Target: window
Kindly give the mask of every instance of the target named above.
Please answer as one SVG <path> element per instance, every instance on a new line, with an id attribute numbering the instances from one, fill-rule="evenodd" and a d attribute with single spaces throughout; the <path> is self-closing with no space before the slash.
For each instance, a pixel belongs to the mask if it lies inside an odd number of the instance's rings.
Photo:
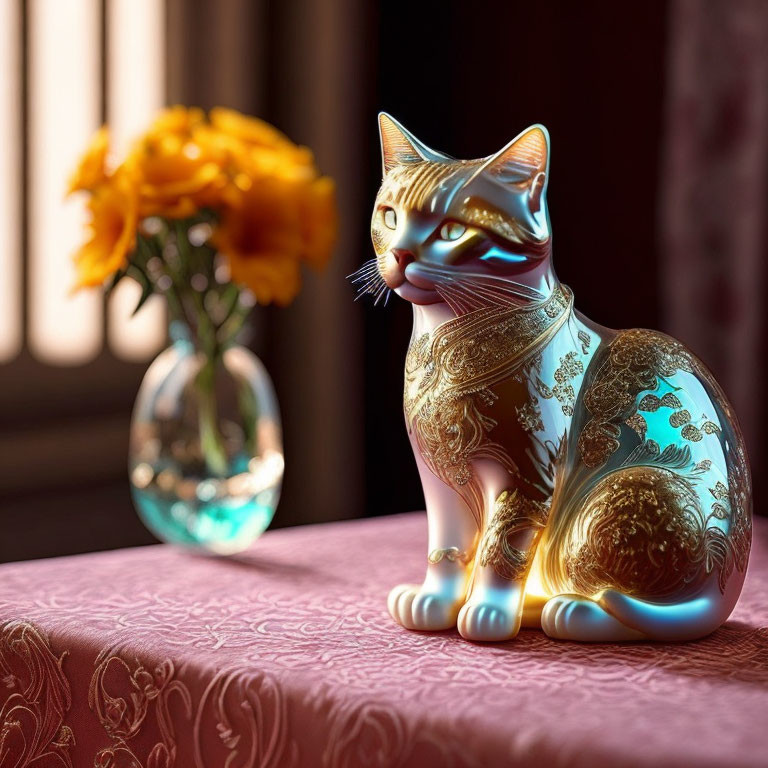
<path id="1" fill-rule="evenodd" d="M 165 102 L 165 0 L 4 0 L 0 5 L 0 220 L 0 493 L 2 500 L 1 514 L 8 524 L 16 516 L 38 531 L 62 532 L 65 526 L 78 526 L 76 515 L 92 514 L 128 500 L 125 470 L 130 409 L 146 365 L 166 342 L 163 301 L 150 301 L 134 319 L 130 317 L 138 288 L 125 281 L 108 303 L 97 290 L 71 295 L 74 273 L 70 256 L 83 240 L 85 216 L 83 200 L 64 200 L 67 181 L 90 137 L 106 119 L 113 132 L 113 149 L 120 153 Z M 13 556 L 32 556 L 44 553 L 44 548 L 28 549 L 17 543 Z"/>
<path id="2" fill-rule="evenodd" d="M 0 300 L 0 361 L 9 362 L 25 347 L 39 361 L 52 365 L 74 365 L 89 362 L 101 354 L 105 341 L 119 360 L 148 360 L 164 343 L 163 307 L 159 300 L 133 319 L 130 315 L 138 287 L 127 281 L 113 297 L 105 314 L 101 297 L 95 292 L 72 295 L 70 288 L 74 275 L 70 255 L 82 241 L 85 212 L 81 200 L 63 200 L 67 180 L 87 142 L 106 116 L 112 130 L 114 151 L 121 153 L 164 102 L 164 2 L 158 0 L 42 0 L 29 0 L 25 3 L 4 2 L 0 11 L 0 109 L 10 118 L 0 126 L 0 228 L 4 241 L 0 256 L 3 279 Z"/>

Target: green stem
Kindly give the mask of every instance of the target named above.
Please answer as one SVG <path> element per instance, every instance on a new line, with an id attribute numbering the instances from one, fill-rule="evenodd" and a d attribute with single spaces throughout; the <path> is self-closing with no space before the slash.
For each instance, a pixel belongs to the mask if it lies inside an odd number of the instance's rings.
<path id="1" fill-rule="evenodd" d="M 201 448 L 208 470 L 219 477 L 225 477 L 228 471 L 228 462 L 226 452 L 218 426 L 218 417 L 215 387 L 216 359 L 206 358 L 196 378 L 197 389 L 199 400 L 199 421 Z"/>
<path id="2" fill-rule="evenodd" d="M 238 307 L 230 315 L 219 327 L 217 330 L 220 345 L 225 348 L 233 343 L 238 334 L 242 328 L 248 316 L 249 309 Z"/>
<path id="3" fill-rule="evenodd" d="M 225 443 L 219 429 L 215 385 L 216 373 L 227 347 L 231 345 L 246 319 L 249 311 L 239 300 L 239 288 L 231 284 L 221 285 L 214 278 L 214 252 L 209 245 L 193 245 L 189 239 L 189 228 L 208 219 L 200 214 L 196 218 L 180 221 L 166 221 L 161 233 L 139 239 L 134 266 L 152 291 L 157 289 L 147 265 L 156 257 L 162 265 L 160 269 L 170 284 L 162 291 L 166 296 L 171 317 L 185 326 L 190 340 L 202 361 L 195 383 L 198 399 L 198 412 L 201 449 L 208 471 L 217 476 L 225 476 L 229 470 Z M 168 235 L 174 236 L 178 256 L 168 255 L 166 248 Z M 199 290 L 192 287 L 194 275 L 203 275 L 206 280 L 206 288 Z"/>
<path id="4" fill-rule="evenodd" d="M 195 347 L 202 358 L 202 365 L 196 378 L 196 385 L 198 397 L 198 414 L 201 448 L 207 468 L 213 475 L 226 476 L 228 469 L 228 460 L 223 438 L 219 430 L 218 413 L 215 385 L 217 367 L 222 363 L 223 348 L 218 342 L 215 326 L 205 308 L 204 294 L 190 286 L 190 279 L 196 270 L 192 268 L 193 261 L 201 261 L 201 249 L 192 247 L 187 235 L 188 226 L 181 222 L 175 222 L 176 245 L 179 251 L 179 270 L 166 262 L 167 273 L 171 279 L 172 286 L 168 293 L 173 295 L 181 316 L 187 326 Z"/>

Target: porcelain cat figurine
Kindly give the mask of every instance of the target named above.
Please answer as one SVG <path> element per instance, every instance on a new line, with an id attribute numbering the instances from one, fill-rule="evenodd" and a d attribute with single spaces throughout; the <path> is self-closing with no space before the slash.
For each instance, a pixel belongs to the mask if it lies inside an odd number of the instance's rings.
<path id="1" fill-rule="evenodd" d="M 499 641 L 513 638 L 522 626 L 540 627 L 552 638 L 588 641 L 689 640 L 712 632 L 731 614 L 744 580 L 751 539 L 751 491 L 747 455 L 733 411 L 710 373 L 681 343 L 652 330 L 613 331 L 593 323 L 574 309 L 572 292 L 558 281 L 551 262 L 551 236 L 545 196 L 549 173 L 549 138 L 544 126 L 533 125 L 496 154 L 480 160 L 458 161 L 425 146 L 388 115 L 379 115 L 384 177 L 373 211 L 372 236 L 376 257 L 352 277 L 361 294 L 372 293 L 378 302 L 392 291 L 413 304 L 414 327 L 405 365 L 404 407 L 406 422 L 427 502 L 429 541 L 424 584 L 397 586 L 388 597 L 391 616 L 409 630 L 441 630 L 455 626 L 470 641 Z"/>

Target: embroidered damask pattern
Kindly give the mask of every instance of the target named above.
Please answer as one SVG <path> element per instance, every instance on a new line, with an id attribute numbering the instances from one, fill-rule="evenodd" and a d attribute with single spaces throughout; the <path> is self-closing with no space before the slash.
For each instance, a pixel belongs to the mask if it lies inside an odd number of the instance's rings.
<path id="1" fill-rule="evenodd" d="M 71 706 L 70 687 L 63 670 L 64 654 L 57 656 L 52 651 L 46 634 L 26 621 L 9 621 L 0 626 L 0 679 L 5 690 L 5 699 L 0 711 L 0 766 L 11 768 L 59 766 L 63 768 L 72 768 L 73 764 L 70 752 L 75 742 L 72 731 L 65 721 Z"/>
<path id="2" fill-rule="evenodd" d="M 211 766 L 235 766 L 266 768 L 294 768 L 300 758 L 294 734 L 291 733 L 287 702 L 285 694 L 274 678 L 249 668 L 240 666 L 232 669 L 224 670 L 213 676 L 201 697 L 194 723 L 194 768 L 207 768 Z"/>
<path id="3" fill-rule="evenodd" d="M 102 746 L 107 733 L 87 708 L 87 692 L 96 652 L 107 645 L 128 661 L 151 648 L 174 662 L 175 676 L 189 686 L 196 715 L 190 723 L 175 696 L 172 710 L 178 753 L 175 768 L 251 768 L 250 755 L 269 755 L 269 744 L 287 744 L 282 754 L 289 768 L 298 750 L 300 768 L 396 765 L 407 768 L 435 765 L 572 764 L 576 748 L 581 766 L 605 763 L 605 734 L 624 734 L 630 722 L 632 742 L 614 742 L 631 757 L 633 744 L 641 744 L 646 758 L 661 765 L 732 765 L 734 743 L 739 743 L 744 764 L 761 765 L 764 745 L 753 737 L 763 727 L 768 697 L 768 532 L 760 519 L 745 589 L 730 622 L 696 643 L 602 645 L 554 642 L 538 631 L 524 631 L 513 643 L 482 645 L 464 642 L 455 632 L 429 633 L 407 632 L 390 620 L 381 604 L 386 584 L 411 581 L 421 573 L 427 539 L 424 513 L 271 532 L 260 540 L 258 549 L 238 559 L 197 558 L 163 546 L 24 564 L 5 564 L 0 570 L 0 616 L 26 616 L 42 636 L 56 637 L 51 670 L 34 678 L 56 677 L 57 659 L 67 647 L 63 668 L 84 709 L 75 734 L 83 768 L 92 765 L 95 742 Z M 161 741 L 150 710 L 137 740 Z M 701 729 L 716 701 L 718 728 Z M 8 694 L 5 661 L 0 676 L 0 703 Z M 202 764 L 192 756 L 197 739 L 203 744 Z M 512 730 L 508 722 L 522 711 L 526 720 Z M 272 688 L 282 693 L 279 711 L 273 704 Z M 107 689 L 117 699 L 129 687 Z M 40 702 L 50 698 L 42 686 Z"/>
<path id="4" fill-rule="evenodd" d="M 425 333 L 414 340 L 407 354 L 404 393 L 404 407 L 409 426 L 414 431 L 421 454 L 430 470 L 464 496 L 478 524 L 482 522 L 483 506 L 481 490 L 472 481 L 471 461 L 480 458 L 496 458 L 514 474 L 515 469 L 503 448 L 490 440 L 488 435 L 496 423 L 483 412 L 496 400 L 492 387 L 510 377 L 551 339 L 569 315 L 573 297 L 568 289 L 559 285 L 545 301 L 516 307 L 498 306 L 480 309 L 449 321 L 438 327 L 431 336 Z"/>
<path id="5" fill-rule="evenodd" d="M 175 671 L 172 661 L 167 660 L 150 671 L 136 659 L 132 666 L 118 655 L 104 654 L 97 661 L 97 666 L 90 683 L 88 703 L 112 742 L 109 746 L 99 750 L 94 759 L 94 768 L 115 765 L 129 765 L 133 768 L 171 768 L 176 765 L 177 747 L 171 713 L 171 698 L 179 699 L 184 718 L 191 719 L 192 703 L 188 688 L 174 677 Z M 150 708 L 154 709 L 151 720 L 163 739 L 154 745 L 144 760 L 137 754 L 131 742 L 140 732 L 150 712 Z"/>
<path id="6" fill-rule="evenodd" d="M 573 407 L 575 400 L 575 390 L 570 382 L 579 375 L 583 373 L 583 363 L 579 360 L 576 351 L 570 351 L 565 357 L 561 358 L 559 367 L 555 370 L 554 375 L 556 383 L 552 390 L 554 395 L 561 404 L 562 412 L 567 416 L 573 416 Z"/>
<path id="7" fill-rule="evenodd" d="M 502 492 L 496 500 L 495 508 L 481 545 L 480 562 L 482 566 L 491 566 L 500 578 L 512 581 L 523 579 L 527 575 L 535 550 L 535 540 L 545 526 L 549 509 L 548 504 L 530 499 L 516 489 Z M 533 541 L 526 541 L 526 547 L 518 547 L 516 540 L 517 535 L 533 531 Z"/>
<path id="8" fill-rule="evenodd" d="M 97 750 L 93 758 L 93 768 L 172 768 L 179 765 L 176 728 L 182 726 L 194 734 L 194 756 L 196 768 L 218 765 L 245 765 L 263 768 L 290 768 L 297 763 L 297 746 L 287 733 L 286 704 L 282 693 L 272 680 L 248 670 L 232 670 L 214 677 L 201 698 L 193 721 L 193 702 L 187 686 L 175 678 L 174 663 L 169 659 L 150 670 L 137 659 L 131 664 L 107 650 L 98 657 L 88 691 L 88 703 L 111 743 Z M 10 690 L 0 710 L 0 766 L 9 768 L 56 767 L 74 768 L 70 752 L 75 743 L 74 733 L 64 722 L 71 706 L 70 686 L 61 667 L 66 654 L 55 656 L 45 635 L 28 622 L 12 621 L 0 626 L 0 671 L 5 689 Z M 159 740 L 148 749 L 136 747 L 150 732 Z"/>
<path id="9" fill-rule="evenodd" d="M 339 701 L 337 697 L 328 696 L 327 702 L 319 699 L 318 708 L 324 706 L 331 722 L 326 745 L 319 757 L 322 768 L 387 768 L 406 765 L 451 767 L 456 766 L 478 766 L 482 764 L 463 751 L 457 735 L 437 735 L 418 727 L 414 722 L 400 716 L 393 710 L 376 702 L 362 701 Z"/>

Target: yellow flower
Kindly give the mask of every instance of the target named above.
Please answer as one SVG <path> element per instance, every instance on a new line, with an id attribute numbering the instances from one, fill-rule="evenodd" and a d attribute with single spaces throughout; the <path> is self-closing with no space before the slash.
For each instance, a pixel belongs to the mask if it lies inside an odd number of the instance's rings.
<path id="1" fill-rule="evenodd" d="M 109 134 L 107 126 L 102 126 L 94 135 L 74 174 L 70 177 L 67 194 L 83 190 L 87 191 L 92 190 L 107 180 L 106 160 L 109 149 Z"/>
<path id="2" fill-rule="evenodd" d="M 336 237 L 337 213 L 333 180 L 319 176 L 311 150 L 296 145 L 271 125 L 224 108 L 211 109 L 208 119 L 201 109 L 175 106 L 161 112 L 118 169 L 110 174 L 106 166 L 108 135 L 106 127 L 97 133 L 72 179 L 70 190 L 87 190 L 92 194 L 88 204 L 91 217 L 87 241 L 76 255 L 79 286 L 99 285 L 124 265 L 135 246 L 138 222 L 144 217 L 189 218 L 204 208 L 212 209 L 219 215 L 213 243 L 228 260 L 233 281 L 249 287 L 259 302 L 286 305 L 300 289 L 302 262 L 318 269 L 327 263 Z"/>
<path id="3" fill-rule="evenodd" d="M 88 208 L 90 216 L 87 241 L 74 256 L 77 274 L 76 288 L 88 287 L 101 285 L 117 271 L 126 265 L 128 254 L 135 248 L 138 209 L 135 189 L 122 174 L 116 174 L 110 182 L 95 188 L 88 202 Z"/>
<path id="4" fill-rule="evenodd" d="M 306 147 L 297 146 L 281 132 L 271 125 L 257 118 L 246 116 L 234 110 L 218 107 L 212 109 L 209 114 L 210 123 L 217 130 L 241 142 L 250 149 L 267 149 L 283 153 L 289 156 L 294 163 L 310 165 L 314 163 L 312 152 Z"/>
<path id="5" fill-rule="evenodd" d="M 138 141 L 123 165 L 139 189 L 140 217 L 161 216 L 169 218 L 184 218 L 194 215 L 200 207 L 213 206 L 218 202 L 218 192 L 225 182 L 218 159 L 210 153 L 210 145 L 197 140 L 197 131 L 204 126 L 202 110 L 173 107 L 161 113 L 145 136 Z"/>
<path id="6" fill-rule="evenodd" d="M 185 107 L 178 104 L 161 111 L 150 125 L 146 135 L 155 135 L 176 134 L 182 136 L 190 136 L 193 130 L 205 122 L 205 115 L 202 109 L 194 107 Z"/>
<path id="7" fill-rule="evenodd" d="M 248 287 L 260 304 L 264 305 L 272 303 L 284 307 L 291 303 L 301 287 L 301 280 L 298 262 L 289 256 L 279 253 L 264 254 L 258 258 L 231 260 L 232 280 L 236 284 Z"/>
<path id="8" fill-rule="evenodd" d="M 147 137 L 127 161 L 127 166 L 135 176 L 139 189 L 142 216 L 162 216 L 170 218 L 183 218 L 191 216 L 201 207 L 213 201 L 212 188 L 220 178 L 220 167 L 204 155 L 199 145 L 192 140 L 186 140 L 175 135 Z"/>
<path id="9" fill-rule="evenodd" d="M 254 184 L 240 194 L 235 205 L 222 209 L 220 223 L 214 235 L 214 244 L 228 260 L 233 281 L 246 286 L 253 292 L 259 302 L 265 304 L 272 302 L 285 306 L 293 299 L 300 287 L 300 274 L 299 267 L 303 246 L 297 193 L 293 183 L 274 177 Z"/>
<path id="10" fill-rule="evenodd" d="M 325 177 L 308 181 L 275 175 L 256 180 L 244 190 L 239 190 L 232 203 L 221 210 L 220 221 L 214 236 L 214 244 L 228 260 L 233 281 L 247 286 L 262 304 L 273 302 L 285 306 L 294 298 L 300 287 L 300 263 L 305 262 L 316 269 L 324 266 L 328 259 L 335 240 L 337 223 L 333 181 Z"/>
<path id="11" fill-rule="evenodd" d="M 194 134 L 195 142 L 205 157 L 219 168 L 219 175 L 209 191 L 208 206 L 217 208 L 231 200 L 231 195 L 238 187 L 245 188 L 252 182 L 253 164 L 248 147 L 235 138 L 216 129 L 209 123 L 196 129 Z"/>

